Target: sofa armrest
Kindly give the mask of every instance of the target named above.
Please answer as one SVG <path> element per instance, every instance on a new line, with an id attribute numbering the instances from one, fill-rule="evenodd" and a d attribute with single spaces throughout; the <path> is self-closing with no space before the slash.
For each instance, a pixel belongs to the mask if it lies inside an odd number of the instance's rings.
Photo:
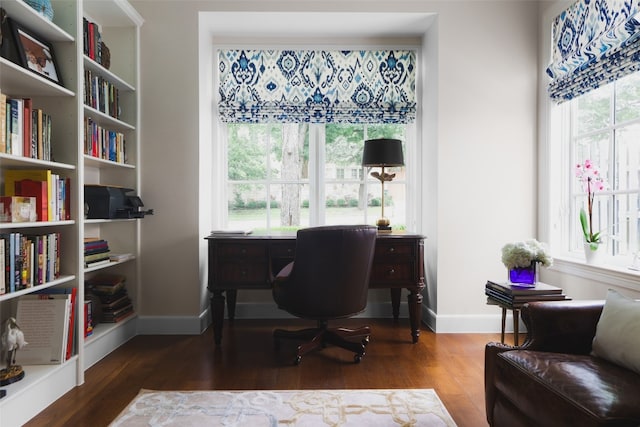
<path id="1" fill-rule="evenodd" d="M 496 391 L 494 379 L 497 355 L 503 352 L 518 348 L 516 347 L 495 342 L 488 342 L 485 347 L 485 365 L 484 374 L 485 396 L 486 417 L 489 425 L 493 425 L 493 412 L 496 396 Z"/>
<path id="2" fill-rule="evenodd" d="M 576 354 L 590 354 L 597 324 L 605 301 L 558 301 L 532 302 L 525 305 L 521 311 L 522 318 L 528 329 L 527 337 L 521 348 L 529 350 Z"/>

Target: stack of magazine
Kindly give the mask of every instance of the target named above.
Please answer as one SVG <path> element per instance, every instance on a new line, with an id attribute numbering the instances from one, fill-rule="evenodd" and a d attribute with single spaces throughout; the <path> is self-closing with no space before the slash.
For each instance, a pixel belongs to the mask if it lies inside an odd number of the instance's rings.
<path id="1" fill-rule="evenodd" d="M 569 300 L 570 298 L 563 294 L 563 289 L 541 282 L 537 282 L 534 286 L 528 287 L 521 286 L 508 282 L 498 282 L 488 280 L 485 286 L 485 293 L 488 298 L 488 303 L 498 303 L 505 304 L 509 306 L 520 306 L 528 302 L 535 301 L 546 301 Z"/>

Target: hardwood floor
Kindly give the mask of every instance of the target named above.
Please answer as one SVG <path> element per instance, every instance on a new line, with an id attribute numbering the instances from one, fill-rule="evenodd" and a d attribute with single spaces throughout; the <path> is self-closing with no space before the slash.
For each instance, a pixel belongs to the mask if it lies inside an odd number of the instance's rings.
<path id="1" fill-rule="evenodd" d="M 434 388 L 459 427 L 488 426 L 485 419 L 483 381 L 484 347 L 486 342 L 499 340 L 499 334 L 435 334 L 428 330 L 423 330 L 418 343 L 412 345 L 407 318 L 394 323 L 392 319 L 349 319 L 339 323 L 344 326 L 371 325 L 372 334 L 367 353 L 360 364 L 353 364 L 353 355 L 341 349 L 330 347 L 304 357 L 300 366 L 292 366 L 295 343 L 283 341 L 278 351 L 274 347 L 272 332 L 275 327 L 295 328 L 310 326 L 297 320 L 264 321 L 244 320 L 226 322 L 222 346 L 214 348 L 211 328 L 199 336 L 137 336 L 86 371 L 84 384 L 72 390 L 27 423 L 27 427 L 46 426 L 106 426 L 120 413 L 142 388 L 160 390 L 323 389 Z"/>

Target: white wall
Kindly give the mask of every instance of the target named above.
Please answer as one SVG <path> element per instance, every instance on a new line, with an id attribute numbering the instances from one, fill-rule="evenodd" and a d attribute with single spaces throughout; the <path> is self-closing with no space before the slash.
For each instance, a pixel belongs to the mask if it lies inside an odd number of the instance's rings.
<path id="1" fill-rule="evenodd" d="M 202 323 L 199 319 L 207 309 L 205 237 L 208 223 L 198 212 L 207 210 L 209 201 L 198 196 L 209 193 L 208 182 L 200 182 L 201 165 L 206 164 L 199 149 L 203 116 L 199 102 L 202 89 L 205 94 L 212 89 L 198 86 L 198 11 L 357 11 L 366 6 L 368 12 L 433 12 L 438 15 L 432 26 L 425 30 L 424 50 L 429 56 L 430 76 L 438 80 L 426 84 L 424 113 L 422 193 L 426 195 L 420 223 L 426 236 L 428 287 L 426 301 L 429 322 L 439 331 L 499 331 L 499 311 L 485 304 L 484 283 L 489 278 L 501 280 L 506 274 L 500 260 L 500 249 L 504 243 L 536 236 L 537 214 L 537 78 L 541 66 L 538 61 L 538 1 L 441 1 L 314 1 L 310 0 L 268 1 L 131 1 L 146 21 L 141 33 L 143 157 L 142 161 L 143 201 L 156 212 L 142 222 L 142 264 L 141 323 L 143 332 L 174 330 L 197 332 Z M 251 27 L 243 29 L 250 39 Z"/>

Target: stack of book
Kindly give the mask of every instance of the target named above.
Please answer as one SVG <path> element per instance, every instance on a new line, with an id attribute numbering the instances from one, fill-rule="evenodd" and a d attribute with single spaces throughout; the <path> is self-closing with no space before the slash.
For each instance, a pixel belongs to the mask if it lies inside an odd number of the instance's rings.
<path id="1" fill-rule="evenodd" d="M 497 282 L 488 280 L 485 286 L 485 293 L 488 298 L 488 303 L 496 303 L 505 304 L 511 307 L 518 307 L 528 302 L 537 301 L 546 301 L 569 300 L 570 298 L 563 294 L 563 289 L 541 282 L 537 282 L 533 287 L 526 287 L 520 286 L 507 282 Z"/>
<path id="2" fill-rule="evenodd" d="M 106 240 L 91 237 L 91 238 L 84 238 L 84 262 L 86 268 L 96 267 L 110 262 L 110 249 Z"/>
<path id="3" fill-rule="evenodd" d="M 126 280 L 125 276 L 117 274 L 108 274 L 104 273 L 93 277 L 86 282 L 87 287 L 89 292 L 98 297 L 100 301 L 99 320 L 105 323 L 115 323 L 120 321 L 129 316 L 133 313 L 133 307 L 131 299 L 128 296 L 125 284 Z M 98 313 L 94 310 L 93 314 L 95 323 L 95 317 Z"/>

